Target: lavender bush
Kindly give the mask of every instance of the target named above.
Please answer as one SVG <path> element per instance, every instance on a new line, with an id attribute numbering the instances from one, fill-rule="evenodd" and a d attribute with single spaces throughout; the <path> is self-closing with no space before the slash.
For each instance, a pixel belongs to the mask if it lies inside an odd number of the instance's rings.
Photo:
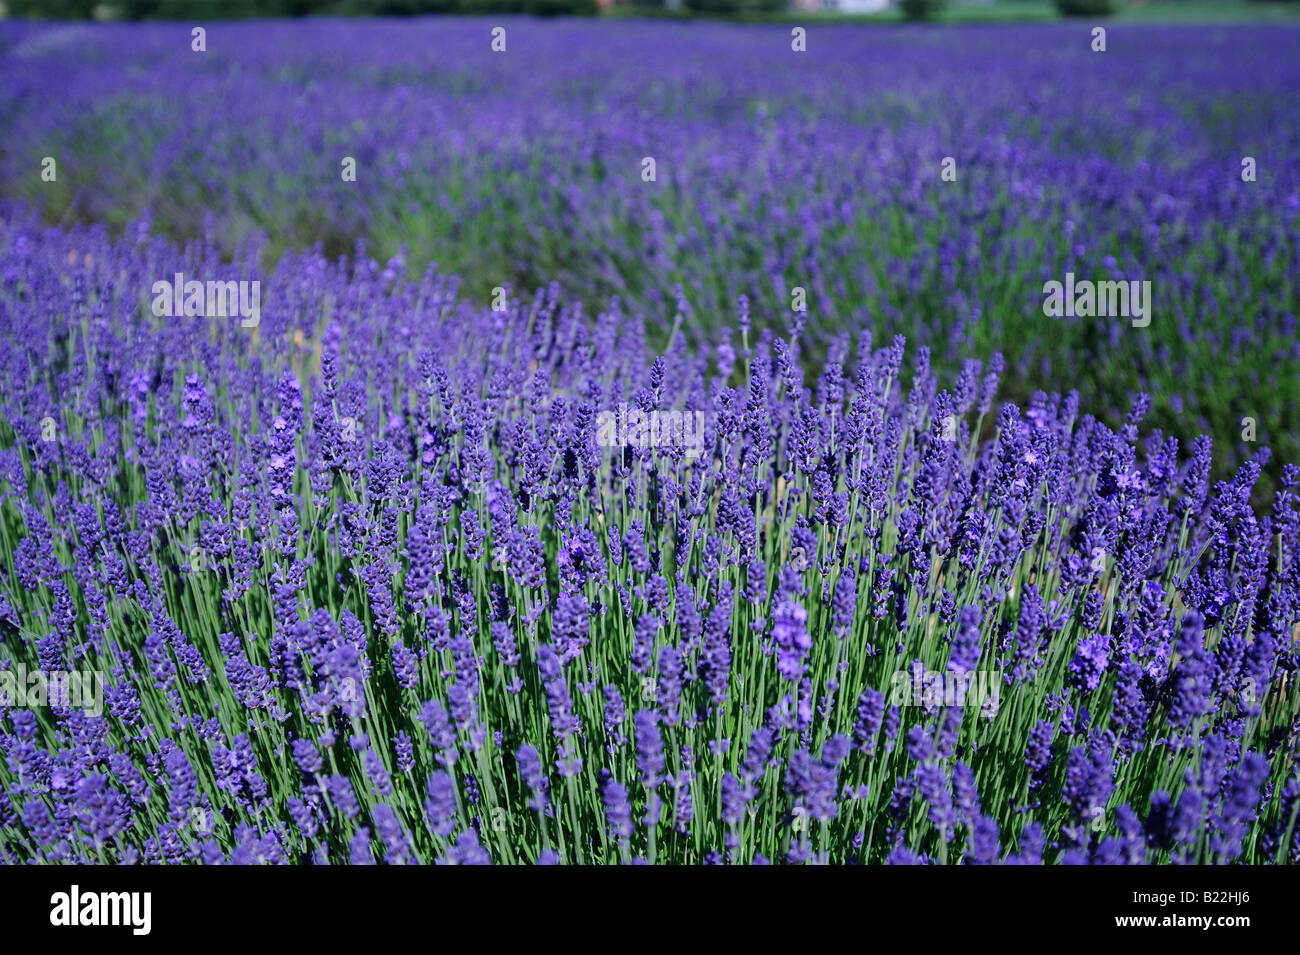
<path id="1" fill-rule="evenodd" d="M 318 242 L 332 261 L 363 239 L 380 262 L 401 255 L 412 278 L 434 261 L 481 302 L 499 285 L 526 292 L 556 282 L 567 300 L 601 304 L 618 294 L 629 316 L 646 318 L 654 346 L 665 347 L 680 288 L 688 307 L 682 330 L 697 347 L 713 341 L 745 294 L 756 326 L 784 335 L 794 288 L 807 291 L 806 370 L 814 374 L 839 331 L 867 328 L 929 346 L 936 373 L 953 382 L 967 358 L 1005 355 L 1004 394 L 1024 406 L 1034 391 L 1079 390 L 1083 408 L 1118 429 L 1133 392 L 1151 394 L 1150 424 L 1186 439 L 1203 432 L 1216 439 L 1214 478 L 1228 477 L 1265 442 L 1279 452 L 1260 482 L 1264 492 L 1279 486 L 1281 462 L 1300 460 L 1300 329 L 1296 276 L 1300 274 L 1300 30 L 1288 23 L 1249 27 L 1109 24 L 1107 52 L 1094 53 L 1090 22 L 939 29 L 808 24 L 805 52 L 795 52 L 790 25 L 439 18 L 207 23 L 206 52 L 193 51 L 189 23 L 50 26 L 0 21 L 0 195 L 39 204 L 48 222 L 105 222 L 119 232 L 136 219 L 178 240 L 203 238 L 227 255 L 265 233 L 266 265 Z M 1134 329 L 1121 319 L 1044 317 L 1041 288 L 1071 272 L 1084 279 L 1151 281 L 1155 310 L 1148 328 Z M 508 35 L 505 53 L 492 52 L 490 30 L 499 23 Z M 42 158 L 58 160 L 57 181 L 41 179 Z M 1242 440 L 1245 416 L 1257 422 L 1258 442 Z M 341 179 L 343 157 L 356 160 L 356 182 Z M 656 160 L 655 181 L 641 178 L 644 158 Z M 1242 181 L 1245 157 L 1256 161 L 1254 181 Z"/>
<path id="2" fill-rule="evenodd" d="M 135 222 L 117 239 L 103 227 L 51 229 L 15 209 L 0 223 L 0 630 L 5 670 L 103 673 L 102 709 L 61 704 L 0 709 L 0 855 L 6 862 L 663 863 L 861 862 L 1032 863 L 1294 862 L 1298 857 L 1296 638 L 1300 614 L 1300 469 L 1289 465 L 1267 512 L 1250 506 L 1267 449 L 1211 487 L 1212 444 L 1143 428 L 1151 398 L 1139 392 L 1120 428 L 1108 429 L 1070 392 L 999 403 L 1000 355 L 941 378 L 926 348 L 865 332 L 833 335 L 815 376 L 804 375 L 808 331 L 799 315 L 783 329 L 754 329 L 745 302 L 702 349 L 677 332 L 661 352 L 618 300 L 593 317 L 553 287 L 489 310 L 433 266 L 412 282 L 403 261 L 294 252 L 263 273 L 255 243 L 226 264 L 214 244 L 174 245 Z M 226 317 L 157 318 L 149 302 L 151 284 L 176 273 L 259 279 L 267 291 L 255 328 Z M 623 419 L 701 416 L 699 442 L 669 427 L 610 435 L 599 426 L 615 410 Z"/>

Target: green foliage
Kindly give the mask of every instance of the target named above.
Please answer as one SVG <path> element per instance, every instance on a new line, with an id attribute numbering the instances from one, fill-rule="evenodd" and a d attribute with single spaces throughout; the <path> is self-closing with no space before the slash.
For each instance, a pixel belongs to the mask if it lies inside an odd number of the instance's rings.
<path id="1" fill-rule="evenodd" d="M 784 9 L 783 0 L 686 0 L 685 7 L 694 12 L 716 14 L 750 14 L 773 13 Z"/>
<path id="2" fill-rule="evenodd" d="M 58 19 L 89 19 L 98 0 L 9 0 L 7 5 L 11 15 L 22 17 L 38 17 Z"/>
<path id="3" fill-rule="evenodd" d="M 1107 17 L 1113 15 L 1116 11 L 1116 5 L 1114 0 L 1056 0 L 1056 6 L 1061 15 L 1067 17 Z"/>
<path id="4" fill-rule="evenodd" d="M 595 0 L 522 0 L 520 6 L 516 8 L 522 12 L 538 16 L 552 16 L 595 15 L 598 10 Z"/>
<path id="5" fill-rule="evenodd" d="M 353 15 L 406 16 L 449 13 L 458 14 L 524 13 L 539 16 L 571 16 L 594 15 L 599 11 L 595 0 L 117 0 L 106 4 L 125 20 L 163 19 L 178 20 L 196 19 L 234 19 L 260 17 L 291 17 L 337 13 Z M 50 19 L 90 19 L 101 0 L 13 0 L 9 9 L 16 16 Z"/>
<path id="6" fill-rule="evenodd" d="M 945 5 L 945 0 L 900 0 L 900 5 L 906 19 L 913 21 L 927 21 L 935 19 Z"/>

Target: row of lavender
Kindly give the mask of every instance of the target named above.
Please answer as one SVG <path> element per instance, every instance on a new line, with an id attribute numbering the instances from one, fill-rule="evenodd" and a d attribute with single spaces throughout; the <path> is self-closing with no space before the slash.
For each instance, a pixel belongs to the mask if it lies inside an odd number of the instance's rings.
<path id="1" fill-rule="evenodd" d="M 155 231 L 178 238 L 204 236 L 228 249 L 263 231 L 277 252 L 321 243 L 332 259 L 363 236 L 382 262 L 403 248 L 416 277 L 431 260 L 485 304 L 494 286 L 529 290 L 556 280 L 568 296 L 599 303 L 618 293 L 631 314 L 671 315 L 680 285 L 690 308 L 688 332 L 724 326 L 740 293 L 749 295 L 756 327 L 783 329 L 795 289 L 805 290 L 810 319 L 806 352 L 822 355 L 829 335 L 868 326 L 931 347 L 936 372 L 952 379 L 969 353 L 1004 353 L 1004 390 L 1023 403 L 1034 390 L 1079 389 L 1083 404 L 1115 428 L 1129 393 L 1151 394 L 1149 421 L 1172 433 L 1213 435 L 1219 478 L 1266 443 L 1287 460 L 1300 460 L 1300 354 L 1296 276 L 1300 274 L 1300 56 L 1296 27 L 1110 25 L 1105 52 L 1095 52 L 1090 23 L 1004 25 L 938 30 L 810 24 L 800 52 L 787 25 L 430 18 L 401 21 L 322 20 L 207 24 L 203 51 L 195 51 L 190 24 L 46 25 L 0 22 L 0 192 L 41 205 L 51 220 L 124 223 L 147 215 Z M 1151 282 L 1150 326 L 1135 329 L 1126 319 L 1045 316 L 1043 284 L 1078 279 Z M 1254 420 L 1259 441 L 1243 440 L 1243 417 Z"/>
<path id="2" fill-rule="evenodd" d="M 472 305 L 436 270 L 409 284 L 399 263 L 289 256 L 263 276 L 249 247 L 232 266 L 201 245 L 180 250 L 136 227 L 115 241 L 101 228 L 57 232 L 12 215 L 0 229 L 0 653 L 11 696 L 0 717 L 0 855 L 5 861 L 538 862 L 1268 862 L 1297 860 L 1297 623 L 1300 619 L 1300 471 L 1290 466 L 1268 514 L 1249 505 L 1266 451 L 1211 489 L 1211 442 L 1140 430 L 1148 399 L 1139 394 L 1122 430 L 1107 430 L 1071 395 L 1036 394 L 1024 408 L 996 401 L 1001 357 L 968 361 L 955 381 L 939 381 L 923 347 L 839 336 L 815 381 L 800 372 L 804 329 L 756 333 L 741 302 L 737 329 L 700 354 L 677 340 L 657 356 L 616 301 L 594 318 L 547 290 L 495 312 Z M 176 273 L 261 276 L 261 321 L 154 317 L 149 288 Z M 16 673 L 100 675 L 103 692 L 34 700 Z M 698 419 L 703 430 L 609 430 L 613 419 Z"/>

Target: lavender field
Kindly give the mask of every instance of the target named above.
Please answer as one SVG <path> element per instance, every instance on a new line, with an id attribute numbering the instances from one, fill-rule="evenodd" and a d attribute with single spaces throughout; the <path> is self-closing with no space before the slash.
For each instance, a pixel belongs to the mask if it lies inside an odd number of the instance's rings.
<path id="1" fill-rule="evenodd" d="M 1086 24 L 920 28 L 811 27 L 798 51 L 789 26 L 506 18 L 210 23 L 199 45 L 186 24 L 72 25 L 0 22 L 0 862 L 52 863 L 1267 864 L 1300 860 L 1300 339 L 1300 28 L 1116 25 L 1098 53 Z M 1146 314 L 1049 310 L 1045 283 L 1150 283 Z"/>

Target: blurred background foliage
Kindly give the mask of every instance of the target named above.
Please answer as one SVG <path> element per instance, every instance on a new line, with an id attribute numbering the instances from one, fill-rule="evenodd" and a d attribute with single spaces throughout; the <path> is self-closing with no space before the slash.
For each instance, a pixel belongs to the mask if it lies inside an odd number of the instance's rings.
<path id="1" fill-rule="evenodd" d="M 1043 20 L 1055 15 L 1098 18 L 1119 14 L 1130 19 L 1155 20 L 1256 19 L 1274 12 L 1300 10 L 1300 0 L 1027 0 L 880 0 L 879 10 L 851 0 L 603 0 L 114 0 L 0 0 L 0 9 L 12 16 L 55 19 L 204 20 L 321 15 L 352 16 L 411 16 L 435 14 L 477 15 L 519 13 L 541 16 L 627 16 L 718 17 L 747 20 L 806 18 L 871 21 L 904 18 L 914 20 Z"/>

